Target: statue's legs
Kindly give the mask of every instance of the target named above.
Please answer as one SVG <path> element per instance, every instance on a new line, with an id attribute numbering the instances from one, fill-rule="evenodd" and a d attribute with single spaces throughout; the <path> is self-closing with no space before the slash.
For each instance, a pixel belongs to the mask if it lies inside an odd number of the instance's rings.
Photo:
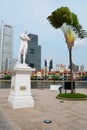
<path id="1" fill-rule="evenodd" d="M 26 56 L 28 47 L 27 43 L 26 46 L 24 48 L 23 59 L 23 64 L 25 64 Z"/>
<path id="2" fill-rule="evenodd" d="M 23 58 L 23 64 L 25 64 L 26 56 L 24 53 Z"/>

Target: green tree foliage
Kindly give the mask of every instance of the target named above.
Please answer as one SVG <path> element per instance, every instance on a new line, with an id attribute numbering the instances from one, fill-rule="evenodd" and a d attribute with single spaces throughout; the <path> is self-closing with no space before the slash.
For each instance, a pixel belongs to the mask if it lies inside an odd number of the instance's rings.
<path id="1" fill-rule="evenodd" d="M 79 21 L 76 14 L 70 11 L 71 10 L 67 7 L 63 7 L 59 8 L 57 10 L 53 11 L 51 15 L 47 17 L 49 18 L 47 18 L 49 21 L 51 25 L 52 23 L 52 26 L 56 28 L 56 29 L 61 28 L 64 23 L 67 23 L 65 24 L 70 26 L 72 26 L 70 27 L 74 30 L 72 31 L 76 31 L 74 32 L 76 33 L 78 37 L 82 39 L 82 38 L 87 37 L 87 34 L 85 30 L 84 31 L 82 27 L 79 23 Z"/>

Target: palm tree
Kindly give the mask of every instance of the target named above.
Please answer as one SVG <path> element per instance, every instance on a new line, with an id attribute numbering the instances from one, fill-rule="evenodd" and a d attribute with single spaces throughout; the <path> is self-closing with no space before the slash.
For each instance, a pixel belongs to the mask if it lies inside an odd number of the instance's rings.
<path id="1" fill-rule="evenodd" d="M 74 43 L 77 37 L 78 38 L 82 39 L 86 37 L 87 37 L 87 35 L 86 31 L 82 29 L 82 27 L 79 23 L 77 16 L 77 15 L 70 11 L 71 10 L 67 7 L 62 7 L 60 8 L 56 9 L 58 10 L 53 11 L 51 15 L 47 18 L 52 26 L 57 29 L 60 28 L 62 30 L 65 37 L 65 40 L 67 44 L 69 52 L 69 57 L 70 67 L 71 83 L 71 93 L 73 93 L 73 80 L 72 65 L 72 48 L 74 45 Z"/>

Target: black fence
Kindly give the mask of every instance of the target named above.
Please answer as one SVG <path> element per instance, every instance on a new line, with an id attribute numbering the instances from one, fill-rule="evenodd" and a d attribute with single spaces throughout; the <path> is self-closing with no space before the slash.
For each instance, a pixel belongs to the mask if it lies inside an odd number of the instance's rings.
<path id="1" fill-rule="evenodd" d="M 66 87 L 70 86 L 68 80 L 66 83 L 63 81 L 46 81 L 48 80 L 44 81 L 39 81 L 41 80 L 37 81 L 39 80 L 35 81 L 31 81 L 31 88 L 34 89 L 41 89 L 50 88 L 50 85 L 55 85 L 53 84 L 58 85 L 62 85 L 63 89 L 64 87 L 64 83 Z M 87 88 L 87 81 L 75 81 L 74 84 L 75 88 Z M 11 81 L 0 81 L 0 88 L 11 88 Z"/>

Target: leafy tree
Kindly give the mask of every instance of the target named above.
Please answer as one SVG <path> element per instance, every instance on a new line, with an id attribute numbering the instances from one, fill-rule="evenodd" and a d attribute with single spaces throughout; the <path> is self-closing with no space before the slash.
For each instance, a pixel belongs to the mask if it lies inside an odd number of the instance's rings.
<path id="1" fill-rule="evenodd" d="M 52 76 L 52 79 L 55 80 L 59 80 L 60 78 L 61 77 L 57 74 L 56 74 Z"/>
<path id="2" fill-rule="evenodd" d="M 11 75 L 5 74 L 3 77 L 4 80 L 10 80 L 11 79 Z"/>
<path id="3" fill-rule="evenodd" d="M 84 31 L 82 27 L 79 23 L 79 19 L 78 21 L 77 15 L 70 11 L 71 10 L 67 7 L 62 7 L 60 8 L 56 9 L 58 10 L 53 11 L 51 15 L 47 18 L 52 26 L 57 29 L 60 28 L 62 30 L 65 37 L 65 40 L 67 44 L 69 52 L 69 58 L 70 66 L 71 82 L 71 93 L 73 93 L 73 81 L 72 66 L 72 48 L 74 45 L 75 39 L 78 38 L 82 39 L 86 37 L 87 37 L 87 34 L 85 30 Z"/>

